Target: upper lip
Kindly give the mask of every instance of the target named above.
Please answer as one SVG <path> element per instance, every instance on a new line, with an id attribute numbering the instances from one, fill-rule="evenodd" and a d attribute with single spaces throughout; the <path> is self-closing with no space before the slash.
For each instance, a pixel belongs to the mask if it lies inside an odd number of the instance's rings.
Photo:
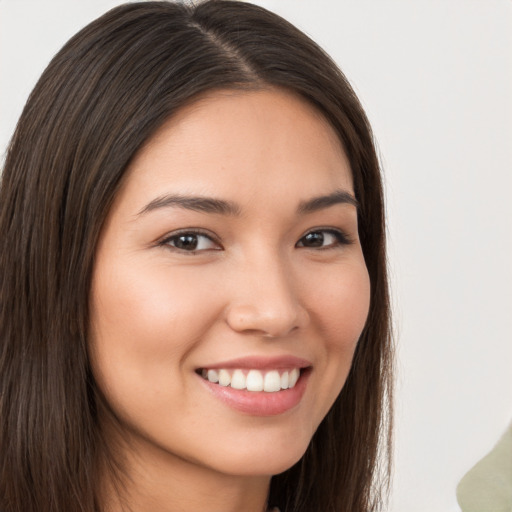
<path id="1" fill-rule="evenodd" d="M 200 368 L 204 369 L 256 369 L 260 370 L 281 369 L 306 368 L 311 367 L 312 363 L 305 359 L 289 355 L 287 356 L 272 357 L 264 356 L 251 356 L 232 359 L 225 361 L 216 362 L 212 364 L 208 364 Z"/>

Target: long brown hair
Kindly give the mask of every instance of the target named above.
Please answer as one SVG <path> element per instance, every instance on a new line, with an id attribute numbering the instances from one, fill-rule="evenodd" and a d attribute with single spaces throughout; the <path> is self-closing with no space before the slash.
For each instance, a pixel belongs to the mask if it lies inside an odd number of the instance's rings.
<path id="1" fill-rule="evenodd" d="M 87 353 L 89 289 L 98 236 L 127 167 L 136 152 L 167 119 L 200 94 L 215 89 L 286 88 L 311 102 L 334 126 L 349 158 L 358 202 L 360 238 L 371 281 L 371 309 L 344 388 L 314 436 L 304 456 L 294 467 L 272 479 L 269 500 L 284 512 L 366 512 L 380 510 L 389 472 L 391 419 L 392 360 L 386 268 L 384 212 L 380 172 L 371 130 L 362 108 L 347 80 L 328 56 L 304 34 L 283 19 L 262 8 L 241 2 L 213 0 L 190 6 L 165 2 L 132 3 L 113 9 L 77 33 L 54 58 L 31 93 L 8 149 L 0 190 L 0 506 L 1 512 L 91 512 L 99 509 L 97 471 L 98 460 L 111 460 L 97 422 L 100 395 L 91 374 Z"/>

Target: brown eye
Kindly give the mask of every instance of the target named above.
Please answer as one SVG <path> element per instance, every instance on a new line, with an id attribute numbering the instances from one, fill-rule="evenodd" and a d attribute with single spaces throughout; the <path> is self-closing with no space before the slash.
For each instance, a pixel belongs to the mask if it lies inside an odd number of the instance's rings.
<path id="1" fill-rule="evenodd" d="M 184 250 L 196 250 L 198 243 L 198 236 L 194 234 L 188 234 L 186 235 L 181 235 L 177 237 L 173 240 L 173 245 L 177 248 Z"/>
<path id="2" fill-rule="evenodd" d="M 298 247 L 313 248 L 330 248 L 349 244 L 350 242 L 349 238 L 343 233 L 337 230 L 331 230 L 323 229 L 321 230 L 311 231 L 301 238 L 297 244 Z"/>
<path id="3" fill-rule="evenodd" d="M 182 232 L 170 236 L 163 240 L 160 245 L 166 246 L 177 250 L 191 253 L 209 250 L 216 250 L 220 249 L 219 245 L 210 237 L 207 235 L 202 233 L 188 232 Z"/>
<path id="4" fill-rule="evenodd" d="M 302 246 L 307 247 L 319 247 L 323 246 L 324 242 L 324 234 L 321 232 L 311 232 L 306 235 L 306 236 L 302 238 Z"/>

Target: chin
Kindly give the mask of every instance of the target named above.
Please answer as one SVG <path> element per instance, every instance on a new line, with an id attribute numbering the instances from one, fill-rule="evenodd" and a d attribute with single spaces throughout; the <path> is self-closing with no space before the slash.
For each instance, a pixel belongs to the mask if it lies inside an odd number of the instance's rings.
<path id="1" fill-rule="evenodd" d="M 307 448 L 309 443 L 296 444 L 293 448 L 289 446 L 285 447 L 279 446 L 276 442 L 262 449 L 246 450 L 237 453 L 230 450 L 222 460 L 218 460 L 216 465 L 219 470 L 227 474 L 242 476 L 270 476 L 282 473 L 290 468 L 298 462 L 304 454 Z"/>

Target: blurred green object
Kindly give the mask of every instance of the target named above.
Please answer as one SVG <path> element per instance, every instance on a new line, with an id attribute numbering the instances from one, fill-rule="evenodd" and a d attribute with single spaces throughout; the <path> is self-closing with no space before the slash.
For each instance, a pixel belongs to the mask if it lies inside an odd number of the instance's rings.
<path id="1" fill-rule="evenodd" d="M 460 481 L 457 488 L 457 496 L 458 502 L 463 512 L 512 512 L 512 424 L 492 451 L 477 463 Z"/>

